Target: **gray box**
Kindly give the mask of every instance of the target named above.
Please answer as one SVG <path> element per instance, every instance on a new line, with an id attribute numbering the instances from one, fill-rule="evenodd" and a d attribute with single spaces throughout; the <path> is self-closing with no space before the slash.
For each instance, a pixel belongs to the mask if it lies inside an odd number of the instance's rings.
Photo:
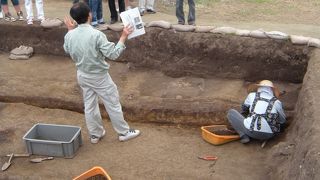
<path id="1" fill-rule="evenodd" d="M 28 153 L 31 154 L 48 156 L 52 156 L 70 158 L 74 157 L 75 153 L 82 144 L 81 128 L 76 126 L 63 125 L 45 124 L 38 123 L 31 128 L 24 136 L 23 139 L 26 144 Z"/>

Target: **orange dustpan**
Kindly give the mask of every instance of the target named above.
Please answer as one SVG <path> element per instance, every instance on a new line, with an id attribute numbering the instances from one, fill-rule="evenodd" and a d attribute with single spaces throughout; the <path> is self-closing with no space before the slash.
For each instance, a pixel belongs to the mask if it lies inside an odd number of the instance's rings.
<path id="1" fill-rule="evenodd" d="M 219 135 L 214 133 L 214 130 L 223 130 L 227 129 L 227 126 L 225 125 L 212 125 L 210 126 L 203 126 L 201 127 L 202 133 L 202 138 L 206 141 L 214 145 L 219 145 L 223 144 L 240 139 L 240 136 L 238 135 Z"/>
<path id="2" fill-rule="evenodd" d="M 88 180 L 93 179 L 97 180 L 95 179 L 107 180 L 111 180 L 110 176 L 108 175 L 104 169 L 98 166 L 95 166 L 95 167 L 74 178 L 73 180 Z"/>

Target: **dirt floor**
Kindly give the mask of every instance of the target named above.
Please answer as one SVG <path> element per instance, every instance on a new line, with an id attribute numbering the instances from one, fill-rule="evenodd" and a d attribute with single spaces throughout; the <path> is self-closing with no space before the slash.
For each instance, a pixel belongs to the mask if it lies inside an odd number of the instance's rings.
<path id="1" fill-rule="evenodd" d="M 318 13 L 320 10 L 319 0 L 300 1 L 286 0 L 196 0 L 196 21 L 197 25 L 204 25 L 227 26 L 252 30 L 259 29 L 263 29 L 267 31 L 278 30 L 289 34 L 293 34 L 309 36 L 320 38 L 320 21 Z M 147 14 L 143 16 L 143 21 L 148 22 L 155 20 L 165 20 L 173 23 L 177 23 L 177 20 L 175 16 L 175 0 L 161 0 L 156 2 L 155 8 L 158 14 Z M 56 17 L 63 19 L 68 14 L 70 6 L 72 5 L 71 0 L 58 0 L 52 1 L 48 0 L 44 0 L 45 10 L 46 16 L 51 18 Z M 107 1 L 103 1 L 104 15 L 106 22 L 110 21 L 110 16 Z M 132 7 L 138 7 L 138 0 L 132 0 Z M 188 5 L 185 3 L 185 14 L 188 14 Z"/>
<path id="2" fill-rule="evenodd" d="M 23 135 L 36 123 L 46 123 L 76 125 L 82 128 L 83 145 L 79 150 L 76 156 L 72 159 L 57 158 L 51 161 L 46 161 L 39 164 L 33 164 L 28 161 L 36 155 L 29 158 L 17 158 L 13 160 L 14 164 L 6 171 L 0 173 L 0 179 L 70 179 L 78 175 L 94 166 L 100 166 L 104 168 L 113 179 L 231 179 L 238 177 L 237 179 L 261 179 L 265 174 L 263 155 L 269 148 L 261 149 L 258 141 L 245 146 L 237 142 L 231 143 L 221 146 L 214 146 L 204 141 L 201 137 L 199 128 L 183 127 L 134 123 L 130 123 L 131 126 L 142 131 L 141 136 L 131 141 L 125 142 L 119 142 L 110 122 L 105 121 L 105 126 L 107 130 L 107 135 L 99 144 L 95 145 L 90 144 L 86 128 L 84 122 L 84 115 L 82 114 L 64 110 L 44 109 L 22 104 L 2 104 L 0 108 L 1 125 L 0 132 L 1 136 L 0 143 L 1 143 L 0 154 L 3 155 L 10 153 L 20 153 L 25 152 L 25 146 L 22 140 Z M 213 155 L 219 158 L 216 163 L 199 159 L 196 157 L 204 155 Z M 7 158 L 1 157 L 0 162 L 1 164 L 5 162 Z"/>
<path id="3" fill-rule="evenodd" d="M 7 52 L 0 52 L 0 96 L 1 100 L 0 107 L 0 165 L 8 159 L 3 156 L 10 153 L 21 153 L 26 152 L 22 137 L 37 122 L 46 123 L 76 125 L 82 128 L 83 145 L 73 159 L 58 158 L 39 164 L 31 164 L 28 158 L 16 158 L 9 170 L 0 173 L 0 179 L 70 179 L 95 166 L 102 166 L 113 179 L 267 179 L 274 177 L 278 179 L 304 179 L 317 179 L 319 153 L 317 141 L 319 127 L 317 109 L 319 89 L 318 61 L 312 61 L 312 72 L 308 71 L 304 81 L 303 94 L 298 98 L 301 105 L 298 110 L 298 120 L 308 120 L 302 129 L 297 121 L 293 121 L 286 132 L 276 139 L 269 142 L 265 148 L 260 148 L 261 142 L 255 141 L 245 146 L 236 141 L 222 146 L 214 146 L 203 141 L 199 126 L 202 124 L 225 123 L 225 110 L 231 107 L 238 107 L 246 94 L 246 81 L 237 79 L 183 77 L 179 78 L 169 77 L 158 71 L 129 70 L 128 65 L 123 63 L 112 63 L 111 74 L 119 88 L 125 114 L 131 126 L 142 131 L 141 137 L 124 143 L 119 141 L 108 120 L 104 119 L 107 135 L 98 145 L 90 144 L 82 112 L 81 92 L 75 81 L 75 67 L 69 58 L 57 56 L 35 55 L 30 61 L 9 61 Z M 320 3 L 316 0 L 303 1 L 271 0 L 258 1 L 242 0 L 212 1 L 210 5 L 204 0 L 197 7 L 197 25 L 225 25 L 249 29 L 279 30 L 291 34 L 298 34 L 320 38 L 319 13 Z M 286 92 L 283 98 L 285 108 L 291 118 L 302 84 L 277 82 L 281 90 Z M 154 20 L 165 20 L 176 24 L 172 0 L 156 2 L 158 13 L 154 15 L 146 15 L 142 18 L 147 22 Z M 68 11 L 72 1 L 53 1 L 45 0 L 45 9 L 47 16 L 63 18 Z M 216 163 L 201 160 L 196 157 L 202 155 L 213 155 L 219 157 Z M 220 114 L 207 114 L 213 109 L 218 109 Z M 108 12 L 104 1 L 105 17 L 108 17 Z M 191 110 L 199 113 L 183 115 Z M 150 107 L 155 107 L 154 113 L 149 113 Z M 184 126 L 185 122 L 194 126 Z M 310 138 L 308 142 L 304 142 L 304 138 Z M 270 163 L 278 166 L 271 167 Z"/>

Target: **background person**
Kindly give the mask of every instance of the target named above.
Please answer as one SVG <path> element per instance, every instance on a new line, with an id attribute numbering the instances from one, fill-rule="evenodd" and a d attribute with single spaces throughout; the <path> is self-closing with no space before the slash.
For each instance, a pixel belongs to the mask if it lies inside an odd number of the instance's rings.
<path id="1" fill-rule="evenodd" d="M 33 25 L 33 17 L 34 19 L 33 12 L 33 7 L 32 0 L 25 0 L 25 6 L 27 14 L 27 24 L 31 25 L 32 23 Z M 37 12 L 37 19 L 40 21 L 44 21 L 45 19 L 43 7 L 43 0 L 35 0 Z"/>
<path id="2" fill-rule="evenodd" d="M 1 4 L 3 11 L 4 15 L 4 19 L 7 21 L 13 22 L 17 20 L 10 14 L 8 6 L 8 0 L 1 0 Z M 19 0 L 11 0 L 12 4 L 13 4 L 14 8 L 16 11 L 18 18 L 18 20 L 22 21 L 24 20 L 23 16 L 23 12 L 22 12 L 20 7 Z"/>
<path id="3" fill-rule="evenodd" d="M 248 143 L 250 140 L 250 138 L 261 140 L 266 140 L 271 138 L 275 135 L 280 132 L 280 128 L 286 121 L 286 117 L 284 111 L 282 107 L 282 103 L 277 99 L 280 93 L 270 80 L 264 80 L 259 83 L 253 86 L 253 92 L 248 95 L 242 106 L 242 112 L 241 114 L 237 111 L 233 109 L 229 110 L 227 117 L 229 121 L 233 128 L 237 131 L 240 136 L 242 143 Z"/>
<path id="4" fill-rule="evenodd" d="M 178 24 L 184 25 L 185 23 L 185 19 L 184 15 L 183 6 L 184 0 L 176 0 L 176 16 L 178 19 Z M 195 5 L 194 0 L 188 0 L 189 9 L 188 22 L 189 25 L 195 25 Z"/>
<path id="5" fill-rule="evenodd" d="M 117 44 L 108 41 L 105 34 L 95 29 L 90 25 L 92 17 L 89 7 L 84 3 L 80 2 L 73 5 L 70 11 L 70 15 L 78 24 L 77 29 L 71 18 L 65 18 L 65 23 L 69 31 L 65 36 L 64 49 L 71 57 L 75 63 L 77 68 L 77 75 L 78 83 L 82 89 L 85 109 L 85 115 L 86 123 L 90 136 L 91 143 L 97 143 L 105 134 L 105 130 L 103 126 L 102 120 L 99 108 L 98 99 L 101 99 L 107 111 L 114 129 L 118 133 L 120 141 L 125 141 L 136 137 L 140 134 L 139 130 L 130 129 L 128 124 L 124 119 L 121 105 L 119 99 L 119 94 L 116 86 L 108 72 L 110 65 L 104 60 L 107 58 L 113 60 L 117 59 L 125 49 L 125 45 L 124 44 L 129 34 L 133 32 L 132 28 L 124 27 L 122 34 Z"/>
<path id="6" fill-rule="evenodd" d="M 91 10 L 92 16 L 92 20 L 91 25 L 95 27 L 99 25 L 97 24 L 104 24 L 103 13 L 102 0 L 88 0 L 88 4 Z"/>
<path id="7" fill-rule="evenodd" d="M 157 13 L 154 10 L 154 0 L 139 0 L 139 7 L 140 15 L 143 16 L 146 10 L 147 13 L 153 14 Z"/>
<path id="8" fill-rule="evenodd" d="M 108 0 L 109 9 L 111 14 L 111 19 L 110 24 L 113 24 L 117 22 L 118 20 L 118 14 L 115 3 L 115 0 Z M 125 4 L 124 0 L 118 0 L 119 12 L 119 14 L 124 11 L 125 11 Z"/>
<path id="9" fill-rule="evenodd" d="M 0 5 L 0 19 L 4 18 L 3 17 L 2 9 L 1 6 L 1 2 Z"/>

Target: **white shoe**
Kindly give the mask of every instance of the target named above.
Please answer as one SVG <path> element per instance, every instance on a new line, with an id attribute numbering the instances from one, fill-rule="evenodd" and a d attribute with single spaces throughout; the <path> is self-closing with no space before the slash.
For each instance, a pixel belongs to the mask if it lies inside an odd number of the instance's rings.
<path id="1" fill-rule="evenodd" d="M 4 17 L 2 11 L 0 11 L 0 19 L 2 19 Z"/>
<path id="2" fill-rule="evenodd" d="M 99 141 L 101 139 L 105 136 L 106 132 L 104 129 L 103 132 L 101 136 L 102 137 L 99 137 L 92 135 L 90 139 L 91 143 L 93 144 L 97 144 Z"/>
<path id="3" fill-rule="evenodd" d="M 27 20 L 27 24 L 29 25 L 33 25 L 33 20 L 31 19 L 29 20 Z"/>
<path id="4" fill-rule="evenodd" d="M 140 136 L 140 131 L 138 130 L 131 129 L 124 135 L 120 135 L 119 137 L 119 141 L 126 141 L 134 138 L 138 136 L 139 134 Z"/>

